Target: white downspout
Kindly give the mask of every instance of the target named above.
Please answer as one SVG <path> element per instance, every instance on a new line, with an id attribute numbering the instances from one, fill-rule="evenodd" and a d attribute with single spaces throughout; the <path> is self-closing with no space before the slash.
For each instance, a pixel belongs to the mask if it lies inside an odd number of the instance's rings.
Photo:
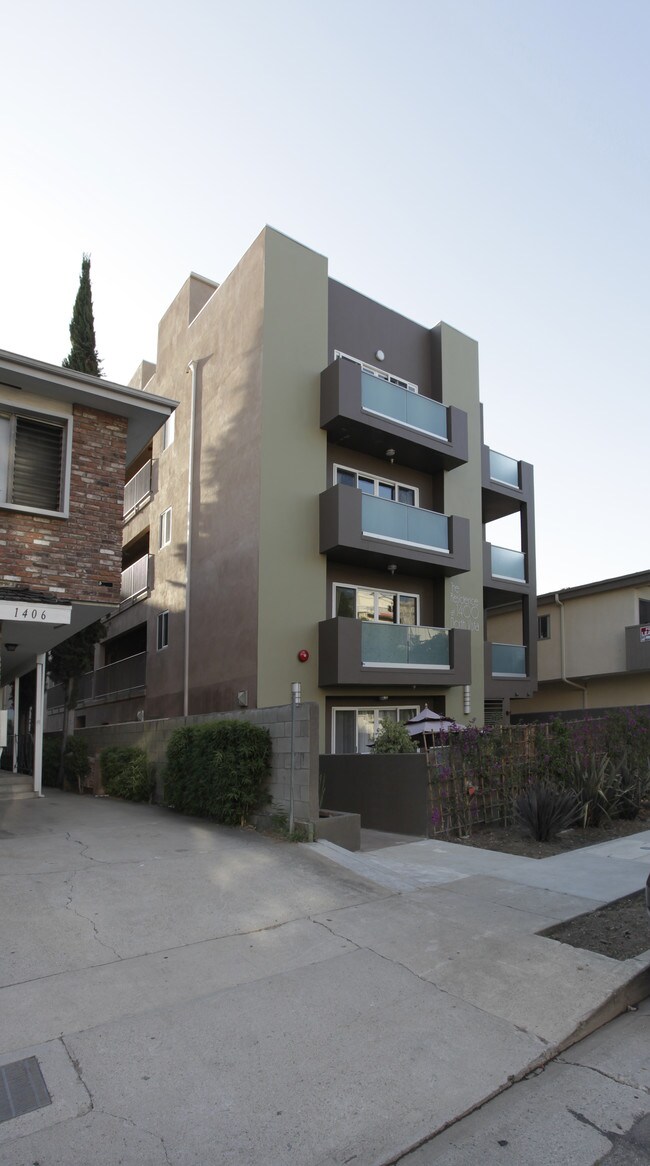
<path id="1" fill-rule="evenodd" d="M 558 592 L 554 594 L 554 604 L 560 608 L 560 641 L 561 663 L 561 679 L 563 683 L 579 690 L 583 692 L 583 709 L 587 708 L 587 687 L 579 684 L 568 679 L 566 675 L 565 627 L 565 613 L 564 604 L 560 601 Z"/>
<path id="2" fill-rule="evenodd" d="M 46 653 L 40 653 L 36 658 L 35 713 L 34 740 L 33 785 L 35 795 L 42 797 L 42 757 L 45 693 Z"/>
<path id="3" fill-rule="evenodd" d="M 19 741 L 18 733 L 20 706 L 20 677 L 16 677 L 14 683 L 14 694 L 13 747 L 12 770 L 14 773 L 18 773 L 18 763 Z"/>
<path id="4" fill-rule="evenodd" d="M 187 493 L 186 565 L 186 583 L 184 651 L 183 702 L 183 716 L 187 718 L 189 711 L 189 667 L 190 645 L 190 594 L 191 572 L 192 538 L 192 518 L 194 455 L 195 418 L 197 382 L 197 362 L 193 359 L 187 366 L 192 376 L 190 416 L 188 486 Z"/>

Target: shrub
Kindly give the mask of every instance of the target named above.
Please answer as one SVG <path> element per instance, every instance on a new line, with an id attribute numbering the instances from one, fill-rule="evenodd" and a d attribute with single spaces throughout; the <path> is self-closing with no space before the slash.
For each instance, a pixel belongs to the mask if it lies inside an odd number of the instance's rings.
<path id="1" fill-rule="evenodd" d="M 398 721 L 394 721 L 383 717 L 372 747 L 375 754 L 396 754 L 413 753 L 417 751 L 417 746 L 403 723 Z"/>
<path id="2" fill-rule="evenodd" d="M 43 785 L 49 788 L 60 788 L 61 782 L 60 770 L 62 738 L 60 734 L 51 734 L 43 736 L 42 770 L 42 777 Z"/>
<path id="3" fill-rule="evenodd" d="M 576 823 L 580 813 L 580 805 L 577 797 L 573 791 L 559 790 L 554 787 L 537 783 L 530 786 L 515 799 L 515 816 L 520 827 L 537 841 L 546 842 L 563 830 L 569 828 Z"/>
<path id="4" fill-rule="evenodd" d="M 223 720 L 174 730 L 168 745 L 164 787 L 164 799 L 166 804 L 184 813 L 213 818 L 226 824 L 243 824 L 251 812 L 270 799 L 267 790 L 271 760 L 271 742 L 268 730 L 241 720 Z"/>
<path id="5" fill-rule="evenodd" d="M 90 763 L 87 743 L 84 738 L 77 736 L 70 736 L 67 740 L 63 754 L 63 773 L 65 786 L 75 788 L 80 794 L 90 770 Z"/>
<path id="6" fill-rule="evenodd" d="M 104 791 L 111 796 L 118 797 L 137 802 L 149 801 L 153 791 L 153 777 L 144 749 L 131 746 L 106 748 L 100 754 L 100 766 Z"/>

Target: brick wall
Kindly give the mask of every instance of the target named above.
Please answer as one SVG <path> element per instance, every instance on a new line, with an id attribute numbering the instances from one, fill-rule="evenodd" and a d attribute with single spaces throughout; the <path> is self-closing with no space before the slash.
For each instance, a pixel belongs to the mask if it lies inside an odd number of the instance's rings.
<path id="1" fill-rule="evenodd" d="M 269 729 L 272 743 L 272 760 L 270 790 L 273 808 L 289 813 L 291 762 L 291 705 L 269 708 L 137 722 L 74 730 L 86 740 L 93 763 L 93 783 L 97 791 L 100 787 L 99 754 L 106 747 L 134 745 L 144 749 L 155 769 L 158 798 L 162 795 L 163 773 L 169 737 L 177 727 L 221 719 L 242 719 Z M 319 765 L 318 742 L 318 704 L 307 702 L 296 708 L 294 730 L 294 813 L 297 821 L 318 821 L 318 783 Z"/>
<path id="2" fill-rule="evenodd" d="M 14 584 L 18 587 L 47 592 L 63 600 L 118 603 L 120 594 L 123 491 L 126 454 L 127 419 L 77 405 L 73 409 L 73 432 L 69 518 L 58 518 L 0 509 L 0 585 Z"/>

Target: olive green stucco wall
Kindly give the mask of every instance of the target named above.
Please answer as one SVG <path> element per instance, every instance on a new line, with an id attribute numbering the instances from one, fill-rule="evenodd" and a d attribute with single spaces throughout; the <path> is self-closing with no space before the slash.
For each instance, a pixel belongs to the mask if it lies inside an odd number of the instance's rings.
<path id="1" fill-rule="evenodd" d="M 471 720 L 480 726 L 483 722 L 484 702 L 483 644 L 483 536 L 482 515 L 481 434 L 478 370 L 478 346 L 476 342 L 448 325 L 441 323 L 432 330 L 434 380 L 438 378 L 442 402 L 447 405 L 453 404 L 468 414 L 468 462 L 447 472 L 444 481 L 444 511 L 448 514 L 462 515 L 470 520 L 470 571 L 445 580 L 445 599 L 446 627 L 470 629 L 472 664 L 471 709 L 469 714 L 463 714 L 463 691 L 461 687 L 450 688 L 447 700 L 447 714 L 464 723 Z"/>
<path id="2" fill-rule="evenodd" d="M 269 228 L 264 231 L 265 256 L 262 385 L 258 629 L 258 703 L 260 707 L 287 703 L 293 681 L 301 681 L 303 699 L 323 703 L 318 684 L 317 638 L 326 586 L 326 560 L 319 552 L 319 494 L 326 488 L 326 433 L 320 429 L 320 373 L 327 363 L 328 280 L 326 259 Z M 307 663 L 300 663 L 296 656 L 302 648 L 311 653 Z"/>

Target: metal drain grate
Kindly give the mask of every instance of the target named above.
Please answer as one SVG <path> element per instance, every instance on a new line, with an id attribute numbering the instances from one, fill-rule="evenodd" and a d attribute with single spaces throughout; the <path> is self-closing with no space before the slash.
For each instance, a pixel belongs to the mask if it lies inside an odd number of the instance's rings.
<path id="1" fill-rule="evenodd" d="M 0 1122 L 6 1121 L 51 1104 L 51 1100 L 36 1057 L 33 1056 L 22 1060 L 0 1066 Z"/>

